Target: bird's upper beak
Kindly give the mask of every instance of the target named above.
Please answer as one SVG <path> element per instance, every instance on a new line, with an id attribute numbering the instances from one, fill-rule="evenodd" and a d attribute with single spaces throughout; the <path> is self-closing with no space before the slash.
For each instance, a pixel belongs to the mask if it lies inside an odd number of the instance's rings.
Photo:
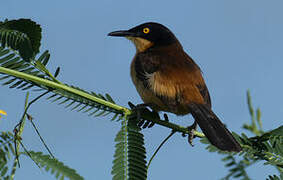
<path id="1" fill-rule="evenodd" d="M 140 34 L 139 32 L 132 31 L 131 29 L 129 30 L 125 30 L 115 31 L 108 34 L 108 36 L 111 36 L 124 37 L 128 39 L 133 42 L 138 52 L 143 52 L 150 47 L 153 46 L 154 43 L 148 40 L 143 38 Z"/>
<path id="2" fill-rule="evenodd" d="M 121 31 L 117 31 L 111 32 L 107 35 L 110 36 L 126 37 L 135 37 L 136 35 L 136 33 L 128 31 L 129 30 L 119 30 Z"/>

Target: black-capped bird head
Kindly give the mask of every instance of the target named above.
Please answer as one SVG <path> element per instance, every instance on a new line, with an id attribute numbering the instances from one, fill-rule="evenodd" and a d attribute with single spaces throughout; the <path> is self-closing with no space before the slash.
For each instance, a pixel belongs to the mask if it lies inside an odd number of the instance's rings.
<path id="1" fill-rule="evenodd" d="M 142 52 L 146 50 L 151 47 L 156 47 L 170 45 L 176 43 L 178 43 L 178 41 L 173 33 L 166 27 L 161 24 L 152 22 L 148 22 L 150 23 L 145 23 L 137 26 L 128 30 L 125 30 L 115 31 L 108 34 L 110 36 L 116 36 L 125 37 L 133 42 L 138 52 Z"/>

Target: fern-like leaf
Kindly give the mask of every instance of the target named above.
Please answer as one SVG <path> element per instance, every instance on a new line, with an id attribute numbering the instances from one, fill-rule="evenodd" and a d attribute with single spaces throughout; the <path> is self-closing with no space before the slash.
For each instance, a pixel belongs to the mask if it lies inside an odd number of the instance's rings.
<path id="1" fill-rule="evenodd" d="M 0 177 L 2 177 L 5 179 L 10 179 L 10 177 L 7 173 L 9 169 L 8 163 L 11 158 L 11 154 L 15 154 L 15 152 L 12 142 L 13 144 L 13 134 L 10 132 L 1 132 L 0 137 Z"/>
<path id="2" fill-rule="evenodd" d="M 18 20 L 14 20 L 2 22 L 0 24 L 0 41 L 2 45 L 2 47 L 8 47 L 14 50 L 19 51 L 20 56 L 26 61 L 31 61 L 31 60 L 39 51 L 41 36 L 41 29 L 39 25 L 29 19 L 20 19 Z"/>
<path id="3" fill-rule="evenodd" d="M 0 77 L 0 81 L 4 81 L 3 85 L 9 86 L 11 88 L 15 88 L 24 90 L 28 90 L 34 87 L 38 87 L 41 89 L 49 91 L 54 94 L 49 98 L 53 98 L 53 102 L 61 102 L 58 104 L 63 104 L 71 102 L 67 107 L 73 105 L 71 109 L 79 111 L 87 112 L 91 115 L 100 116 L 105 116 L 112 112 L 115 113 L 113 119 L 119 118 L 118 114 L 122 115 L 127 109 L 123 107 L 116 105 L 111 96 L 107 94 L 105 96 L 91 92 L 87 92 L 79 88 L 61 83 L 55 77 L 58 75 L 60 68 L 57 68 L 54 76 L 47 70 L 46 66 L 50 59 L 50 55 L 48 51 L 43 52 L 36 60 L 35 56 L 39 51 L 41 36 L 41 27 L 34 22 L 28 19 L 19 19 L 10 21 L 0 22 L 0 42 L 2 46 L 0 49 L 0 73 L 4 73 L 8 75 Z M 14 51 L 10 51 L 13 50 L 19 51 L 19 55 Z M 53 81 L 48 83 L 46 80 Z M 15 75 L 21 72 L 21 75 Z M 55 86 L 52 82 L 57 83 Z M 7 73 L 8 70 L 11 74 Z M 16 72 L 11 72 L 12 70 Z"/>
<path id="4" fill-rule="evenodd" d="M 126 125 L 126 121 L 122 121 L 122 125 L 121 129 L 117 134 L 115 140 L 116 143 L 115 148 L 114 160 L 113 163 L 112 170 L 113 180 L 118 180 L 122 179 L 125 180 L 126 178 L 126 171 L 127 165 L 126 161 L 127 157 L 127 133 L 126 129 L 127 129 Z"/>
<path id="5" fill-rule="evenodd" d="M 269 132 L 265 133 L 261 136 L 256 136 L 249 139 L 244 133 L 240 136 L 233 132 L 234 137 L 239 141 L 243 148 L 243 151 L 238 154 L 242 156 L 242 160 L 236 162 L 233 156 L 236 153 L 232 153 L 224 152 L 219 150 L 215 147 L 209 144 L 209 142 L 205 139 L 200 140 L 203 143 L 208 144 L 207 149 L 211 152 L 217 152 L 221 154 L 228 154 L 222 161 L 226 162 L 226 167 L 230 167 L 229 168 L 230 173 L 223 179 L 227 179 L 230 177 L 241 177 L 248 180 L 247 174 L 244 169 L 260 160 L 265 162 L 264 165 L 271 165 L 277 168 L 280 173 L 283 173 L 283 132 L 283 126 Z"/>
<path id="6" fill-rule="evenodd" d="M 247 100 L 249 111 L 251 116 L 251 120 L 250 124 L 246 124 L 242 127 L 257 136 L 249 138 L 246 134 L 242 133 L 241 136 L 235 133 L 233 135 L 243 148 L 243 151 L 238 154 L 242 159 L 237 161 L 234 157 L 235 153 L 229 153 L 218 150 L 217 148 L 213 146 L 204 138 L 200 141 L 203 143 L 208 144 L 207 149 L 211 152 L 217 152 L 223 154 L 229 154 L 221 160 L 225 162 L 225 166 L 229 168 L 229 172 L 227 176 L 222 179 L 229 179 L 230 177 L 246 179 L 249 179 L 245 169 L 256 162 L 260 161 L 264 161 L 264 164 L 274 166 L 278 170 L 280 174 L 283 174 L 283 126 L 280 127 L 268 132 L 265 132 L 262 130 L 261 113 L 259 109 L 256 110 L 256 114 L 251 102 L 251 96 L 248 90 L 247 96 Z M 277 178 L 277 176 L 269 176 L 268 179 L 272 180 Z"/>
<path id="7" fill-rule="evenodd" d="M 225 165 L 228 169 L 229 167 L 229 173 L 223 178 L 221 179 L 226 180 L 227 180 L 231 177 L 236 178 L 240 178 L 244 180 L 250 180 L 250 178 L 247 173 L 246 171 L 246 167 L 247 167 L 254 163 L 255 162 L 251 162 L 247 159 L 241 160 L 237 162 L 235 158 L 231 155 L 229 155 L 221 159 L 223 160 L 221 161 L 225 162 Z"/>
<path id="8" fill-rule="evenodd" d="M 144 180 L 147 178 L 146 157 L 146 151 L 145 151 L 143 135 L 140 132 L 141 129 L 137 126 L 137 121 L 134 119 L 129 119 L 125 118 L 122 122 L 122 127 L 116 136 L 115 141 L 116 142 L 114 158 L 112 170 L 113 180 Z"/>
<path id="9" fill-rule="evenodd" d="M 40 166 L 45 168 L 46 171 L 51 173 L 51 174 L 55 175 L 56 179 L 64 180 L 64 178 L 68 178 L 71 180 L 83 180 L 84 178 L 77 173 L 74 169 L 72 169 L 65 165 L 61 162 L 56 159 L 51 158 L 49 155 L 45 155 L 41 152 L 35 152 L 31 151 L 29 152 L 32 157 Z M 26 152 L 21 154 L 25 154 L 26 156 Z"/>
<path id="10" fill-rule="evenodd" d="M 109 107 L 102 104 L 77 95 L 73 93 L 66 92 L 59 89 L 55 89 L 51 92 L 55 93 L 47 98 L 53 101 L 51 102 L 59 102 L 57 103 L 61 105 L 68 104 L 64 107 L 69 108 L 71 108 L 71 110 L 75 110 L 79 112 L 83 111 L 81 112 L 87 113 L 91 116 L 97 116 L 95 117 L 101 116 L 105 116 L 112 112 L 116 114 L 115 119 L 117 119 L 119 114 L 123 115 L 122 114 L 123 112 Z M 88 94 L 95 97 L 114 104 L 112 97 L 108 94 L 107 93 L 107 98 L 100 94 L 98 96 L 96 93 L 92 92 L 88 92 L 80 88 L 73 86 L 71 86 L 64 84 L 69 87 Z"/>
<path id="11" fill-rule="evenodd" d="M 98 102 L 77 94 L 73 92 L 74 91 L 80 92 L 88 96 L 91 96 L 97 99 L 108 103 L 115 104 L 113 98 L 108 94 L 105 96 L 92 92 L 88 92 L 80 88 L 61 83 L 57 80 L 49 73 L 45 67 L 49 61 L 50 55 L 47 50 L 43 53 L 32 63 L 23 61 L 21 57 L 7 49 L 0 47 L 0 66 L 9 69 L 24 73 L 31 77 L 42 78 L 43 81 L 48 80 L 52 81 L 56 83 L 61 86 L 63 86 L 67 89 L 72 89 L 73 91 L 72 92 L 61 89 L 57 87 L 51 86 L 46 85 L 23 78 L 19 76 L 7 75 L 0 77 L 0 81 L 4 81 L 3 85 L 9 86 L 11 88 L 15 88 L 19 89 L 26 90 L 30 89 L 34 87 L 40 87 L 40 89 L 47 90 L 53 94 L 47 99 L 52 99 L 53 102 L 57 102 L 68 107 L 72 106 L 71 109 L 74 110 L 81 111 L 89 113 L 89 115 L 102 116 L 108 115 L 110 112 L 115 113 L 115 119 L 119 118 L 118 114 L 123 114 L 123 111 L 115 109 Z"/>
<path id="12" fill-rule="evenodd" d="M 2 47 L 0 47 L 0 66 L 6 68 L 17 71 L 26 73 L 39 77 L 47 77 L 45 78 L 52 80 L 47 75 L 40 71 L 30 63 L 23 60 L 20 56 L 13 52 L 8 49 L 6 49 Z M 4 80 L 6 81 L 2 84 L 5 85 L 9 85 L 10 88 L 16 88 L 25 90 L 30 88 L 35 85 L 34 83 L 29 81 L 25 81 L 22 79 L 14 77 L 7 75 L 9 76 L 6 76 L 0 77 L 0 80 Z M 49 54 L 46 50 L 39 58 L 45 58 L 49 56 Z M 41 61 L 39 60 L 38 60 L 34 62 Z"/>

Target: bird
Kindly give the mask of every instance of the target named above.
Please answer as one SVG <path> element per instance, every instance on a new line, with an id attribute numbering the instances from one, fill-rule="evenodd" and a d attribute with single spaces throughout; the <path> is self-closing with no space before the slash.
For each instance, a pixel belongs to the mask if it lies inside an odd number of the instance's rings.
<path id="1" fill-rule="evenodd" d="M 109 33 L 108 36 L 124 37 L 130 40 L 136 47 L 136 53 L 131 63 L 130 75 L 138 93 L 145 104 L 149 105 L 151 109 L 157 112 L 163 111 L 176 114 L 177 116 L 181 116 L 191 114 L 194 119 L 193 125 L 188 127 L 191 131 L 196 129 L 197 124 L 211 144 L 223 151 L 236 152 L 240 152 L 242 149 L 240 145 L 230 132 L 211 109 L 211 100 L 209 92 L 204 80 L 201 69 L 194 61 L 184 50 L 181 44 L 172 31 L 165 26 L 155 22 L 148 22 L 136 26 L 127 30 L 120 30 Z"/>

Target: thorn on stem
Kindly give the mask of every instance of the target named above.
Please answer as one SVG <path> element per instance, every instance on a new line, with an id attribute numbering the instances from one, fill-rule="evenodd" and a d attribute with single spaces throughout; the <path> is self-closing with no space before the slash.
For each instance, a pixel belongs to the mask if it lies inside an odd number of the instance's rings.
<path id="1" fill-rule="evenodd" d="M 169 122 L 169 119 L 167 114 L 165 112 L 164 114 L 164 118 L 166 122 Z"/>
<path id="2" fill-rule="evenodd" d="M 27 117 L 28 120 L 32 121 L 33 119 L 33 118 L 30 114 L 26 113 Z"/>

